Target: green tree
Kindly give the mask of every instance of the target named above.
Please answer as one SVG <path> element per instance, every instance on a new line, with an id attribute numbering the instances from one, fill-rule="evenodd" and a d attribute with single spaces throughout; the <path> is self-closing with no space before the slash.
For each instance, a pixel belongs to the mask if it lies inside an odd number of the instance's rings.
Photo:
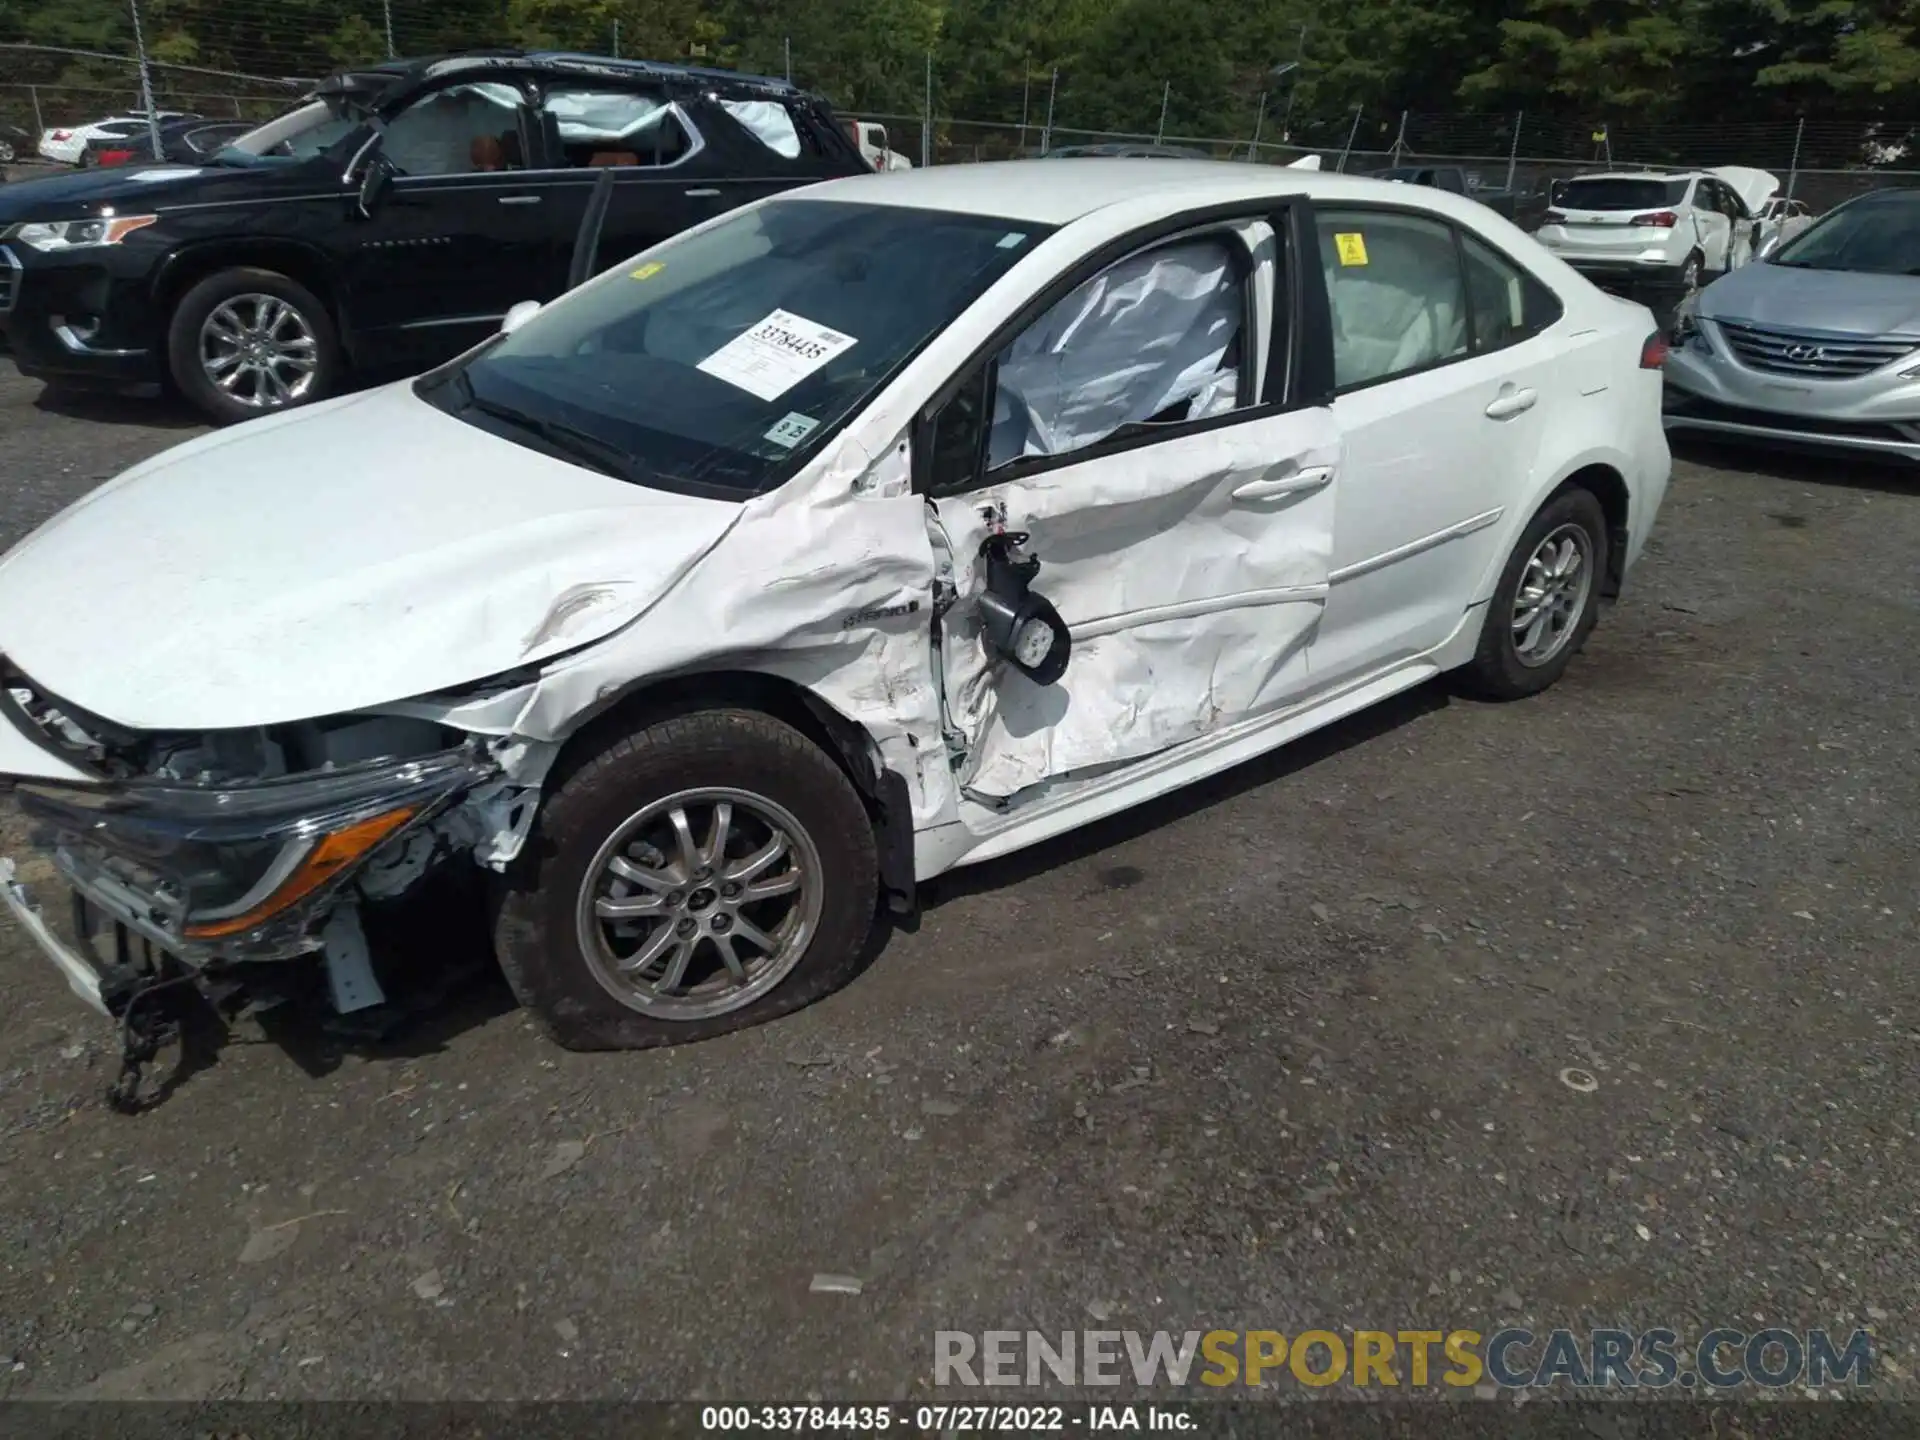
<path id="1" fill-rule="evenodd" d="M 1165 95 L 1168 134 L 1212 136 L 1245 127 L 1232 101 L 1238 74 L 1226 27 L 1216 21 L 1204 0 L 1123 0 L 1091 27 L 1062 84 L 1061 121 L 1082 128 L 1148 134 L 1156 132 Z"/>
<path id="2" fill-rule="evenodd" d="M 1758 0 L 1756 7 L 1772 35 L 1754 55 L 1760 62 L 1753 77 L 1759 85 L 1793 93 L 1811 101 L 1829 97 L 1881 101 L 1897 96 L 1912 104 L 1920 87 L 1920 4 L 1913 0 Z"/>
<path id="3" fill-rule="evenodd" d="M 1712 51 L 1710 39 L 1699 32 L 1700 6 L 1693 0 L 1526 0 L 1522 14 L 1499 22 L 1500 40 L 1496 58 L 1460 82 L 1459 97 L 1470 104 L 1527 105 L 1535 108 L 1632 109 L 1644 116 L 1675 112 L 1688 98 L 1685 79 L 1688 66 Z"/>

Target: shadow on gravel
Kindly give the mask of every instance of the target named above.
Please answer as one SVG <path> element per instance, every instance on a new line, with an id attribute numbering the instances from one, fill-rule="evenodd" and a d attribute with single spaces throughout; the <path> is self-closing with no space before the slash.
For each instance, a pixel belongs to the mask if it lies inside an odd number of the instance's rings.
<path id="1" fill-rule="evenodd" d="M 1674 458 L 1725 470 L 1737 471 L 1784 481 L 1903 496 L 1920 495 L 1920 464 L 1892 457 L 1884 459 L 1866 454 L 1844 454 L 1742 445 L 1698 433 L 1670 432 L 1668 438 Z"/>
<path id="2" fill-rule="evenodd" d="M 179 1008 L 177 1034 L 139 1086 L 138 1111 L 151 1111 L 200 1073 L 214 1069 L 226 1048 L 255 1044 L 273 1044 L 312 1078 L 332 1074 L 348 1054 L 387 1060 L 403 1060 L 443 1052 L 461 1035 L 510 1014 L 518 1005 L 492 955 L 482 878 L 450 873 L 431 878 L 421 893 L 387 909 L 369 909 L 362 918 L 387 1003 L 346 1017 L 334 1015 L 326 995 L 324 973 L 317 959 L 273 967 L 286 1002 L 247 1018 L 229 1021 L 197 998 Z"/>
<path id="3" fill-rule="evenodd" d="M 181 402 L 159 393 L 144 394 L 109 390 L 78 389 L 48 384 L 34 401 L 35 408 L 47 413 L 91 423 L 135 426 L 148 429 L 181 430 L 206 428 L 207 421 Z"/>
<path id="4" fill-rule="evenodd" d="M 261 1016 L 261 1030 L 310 1075 L 318 1077 L 334 1071 L 348 1052 L 381 1059 L 409 1059 L 444 1051 L 459 1036 L 512 1012 L 518 1006 L 494 958 L 483 874 L 448 869 L 430 878 L 420 891 L 395 906 L 366 909 L 362 921 L 388 1003 L 350 1016 L 335 1016 L 322 993 L 312 1003 L 282 1006 Z M 323 982 L 317 965 L 311 967 L 316 984 Z"/>
<path id="5" fill-rule="evenodd" d="M 941 876 L 919 887 L 922 907 L 929 912 L 952 900 L 1013 885 L 1133 839 L 1240 794 L 1286 778 L 1356 746 L 1370 742 L 1421 717 L 1444 708 L 1456 698 L 1444 676 L 1393 697 L 1262 756 L 1147 803 L 1017 853 Z M 1134 881 L 1123 866 L 1102 875 L 1108 888 L 1125 888 Z"/>

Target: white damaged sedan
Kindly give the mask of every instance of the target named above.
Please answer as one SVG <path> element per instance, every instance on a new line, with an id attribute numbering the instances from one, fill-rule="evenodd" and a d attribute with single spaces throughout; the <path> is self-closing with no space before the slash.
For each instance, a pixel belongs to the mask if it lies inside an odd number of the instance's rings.
<path id="1" fill-rule="evenodd" d="M 623 264 L 428 376 L 199 438 L 135 468 L 68 508 L 0 562 L 0 763 L 71 906 L 4 869 L 0 894 L 82 998 L 116 1016 L 164 983 L 264 996 L 308 960 L 341 1013 L 383 1003 L 360 917 L 449 863 L 493 871 L 498 959 L 519 998 L 568 1047 L 639 1046 L 707 1036 L 794 1009 L 852 976 L 882 908 L 911 910 L 918 880 L 1034 844 L 1240 762 L 1449 669 L 1498 698 L 1536 693 L 1559 677 L 1642 550 L 1667 485 L 1658 331 L 1646 310 L 1605 295 L 1485 207 L 1438 191 L 1254 165 L 1098 159 L 946 168 L 832 182 L 729 213 Z"/>

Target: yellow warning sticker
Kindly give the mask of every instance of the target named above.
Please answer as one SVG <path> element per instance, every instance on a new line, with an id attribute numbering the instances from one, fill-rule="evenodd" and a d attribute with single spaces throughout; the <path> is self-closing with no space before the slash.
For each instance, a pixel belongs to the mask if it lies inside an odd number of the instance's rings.
<path id="1" fill-rule="evenodd" d="M 1356 232 L 1338 233 L 1334 236 L 1339 262 L 1344 267 L 1365 266 L 1369 263 L 1363 234 Z"/>
<path id="2" fill-rule="evenodd" d="M 665 267 L 664 262 L 648 262 L 630 272 L 630 278 L 637 280 L 647 280 L 661 272 Z"/>

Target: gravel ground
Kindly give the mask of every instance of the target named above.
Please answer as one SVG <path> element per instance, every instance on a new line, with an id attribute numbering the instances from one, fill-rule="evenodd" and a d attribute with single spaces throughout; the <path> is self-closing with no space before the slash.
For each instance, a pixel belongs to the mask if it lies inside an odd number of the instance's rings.
<path id="1" fill-rule="evenodd" d="M 1430 687 L 1129 817 L 930 889 L 928 914 L 845 993 L 770 1027 L 679 1051 L 576 1057 L 543 1045 L 489 978 L 393 1046 L 328 1055 L 270 1043 L 232 1044 L 145 1117 L 107 1113 L 113 1039 L 0 920 L 0 1356 L 0 1396 L 886 1398 L 928 1395 L 935 1329 L 1497 1328 L 1498 1324 L 1874 1328 L 1885 1390 L 1901 1390 L 1916 1332 L 1920 991 L 1915 939 L 1920 496 L 1904 473 L 1705 454 L 1682 460 L 1649 557 L 1562 685 L 1534 702 L 1486 707 Z M 9 543 L 73 496 L 194 429 L 157 401 L 54 402 L 0 361 L 0 520 Z M 816 1271 L 858 1275 L 861 1294 L 811 1293 Z M 472 956 L 471 937 L 434 929 L 420 949 Z"/>

